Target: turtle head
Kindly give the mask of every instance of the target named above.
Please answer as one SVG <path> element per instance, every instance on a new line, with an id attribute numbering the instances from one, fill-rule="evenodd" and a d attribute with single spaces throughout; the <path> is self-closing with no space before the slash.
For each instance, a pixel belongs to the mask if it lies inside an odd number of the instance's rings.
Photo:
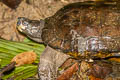
<path id="1" fill-rule="evenodd" d="M 44 20 L 39 20 L 41 21 L 37 20 L 31 20 L 27 18 L 21 17 L 19 17 L 17 23 L 17 29 L 21 32 L 26 35 L 31 39 L 37 42 L 42 42 L 41 38 L 42 30 L 44 27 Z"/>

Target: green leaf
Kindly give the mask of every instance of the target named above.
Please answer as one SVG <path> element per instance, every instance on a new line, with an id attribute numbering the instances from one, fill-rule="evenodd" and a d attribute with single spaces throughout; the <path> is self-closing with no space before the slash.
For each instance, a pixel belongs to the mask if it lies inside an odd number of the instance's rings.
<path id="1" fill-rule="evenodd" d="M 26 38 L 24 41 L 25 42 L 19 42 L 11 41 L 0 39 L 0 68 L 1 68 L 10 63 L 11 59 L 18 54 L 24 52 L 28 51 L 32 51 L 33 50 L 37 55 L 37 60 L 34 62 L 36 63 L 40 62 L 39 61 L 40 54 L 42 53 L 45 47 L 44 46 L 44 45 L 36 43 Z M 25 65 L 19 67 L 16 67 L 14 71 L 9 74 L 3 76 L 2 78 L 3 80 L 7 80 L 9 78 L 13 78 L 15 80 L 22 80 L 32 76 L 35 76 L 37 73 L 37 65 L 29 64 Z"/>

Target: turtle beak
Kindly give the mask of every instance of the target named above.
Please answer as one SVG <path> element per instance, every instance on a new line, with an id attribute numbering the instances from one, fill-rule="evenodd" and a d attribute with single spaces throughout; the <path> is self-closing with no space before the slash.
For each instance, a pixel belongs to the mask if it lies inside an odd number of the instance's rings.
<path id="1" fill-rule="evenodd" d="M 23 31 L 21 26 L 17 26 L 17 28 L 20 32 L 24 32 Z"/>

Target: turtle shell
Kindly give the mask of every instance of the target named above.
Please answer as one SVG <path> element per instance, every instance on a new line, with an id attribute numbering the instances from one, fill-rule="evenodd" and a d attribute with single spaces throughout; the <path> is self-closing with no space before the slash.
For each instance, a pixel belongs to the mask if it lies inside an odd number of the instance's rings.
<path id="1" fill-rule="evenodd" d="M 118 8 L 116 3 L 111 3 L 107 2 L 95 4 L 94 2 L 77 2 L 79 3 L 74 3 L 67 5 L 58 11 L 51 17 L 45 19 L 45 26 L 42 31 L 42 39 L 46 45 L 48 45 L 52 47 L 53 48 L 58 49 L 66 53 L 71 52 L 78 52 L 76 53 L 87 51 L 91 51 L 95 52 L 99 51 L 108 52 L 115 52 L 120 51 L 120 29 L 120 9 Z"/>

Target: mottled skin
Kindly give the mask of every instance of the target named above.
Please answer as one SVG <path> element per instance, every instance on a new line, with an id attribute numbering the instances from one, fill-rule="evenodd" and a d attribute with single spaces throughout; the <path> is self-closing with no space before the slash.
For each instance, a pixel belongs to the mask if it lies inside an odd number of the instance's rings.
<path id="1" fill-rule="evenodd" d="M 18 29 L 32 39 L 38 42 L 42 42 L 47 45 L 55 49 L 57 49 L 65 53 L 73 53 L 71 54 L 77 53 L 79 57 L 80 56 L 84 56 L 87 55 L 83 53 L 86 51 L 91 53 L 90 54 L 94 52 L 110 52 L 108 53 L 115 52 L 119 52 L 120 50 L 120 11 L 116 4 L 117 3 L 111 3 L 107 2 L 99 3 L 95 4 L 94 2 L 87 2 L 81 3 L 83 2 L 79 2 L 77 3 L 69 4 L 58 11 L 52 16 L 43 20 L 37 21 L 39 20 L 30 20 L 26 18 L 21 17 L 18 21 Z M 27 23 L 25 24 L 24 26 L 24 23 Z M 26 24 L 28 25 L 26 26 L 25 26 Z"/>

